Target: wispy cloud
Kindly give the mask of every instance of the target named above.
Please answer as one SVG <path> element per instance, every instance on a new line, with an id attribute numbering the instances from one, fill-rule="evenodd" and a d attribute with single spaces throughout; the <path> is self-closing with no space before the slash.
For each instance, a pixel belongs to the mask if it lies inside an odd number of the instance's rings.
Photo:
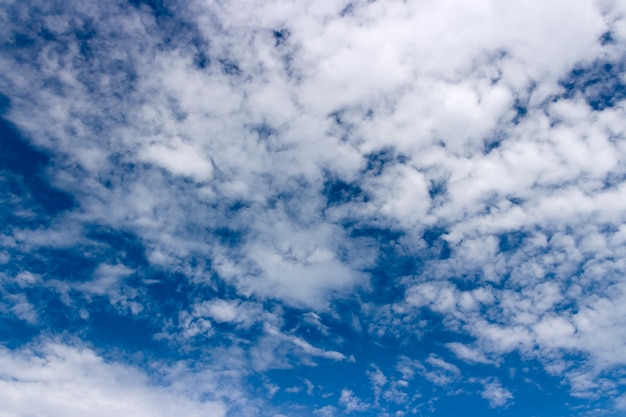
<path id="1" fill-rule="evenodd" d="M 355 411 L 360 412 L 365 411 L 370 407 L 367 403 L 363 402 L 360 398 L 356 397 L 352 391 L 347 389 L 341 390 L 341 397 L 339 398 L 339 402 L 345 409 L 347 414 Z"/>

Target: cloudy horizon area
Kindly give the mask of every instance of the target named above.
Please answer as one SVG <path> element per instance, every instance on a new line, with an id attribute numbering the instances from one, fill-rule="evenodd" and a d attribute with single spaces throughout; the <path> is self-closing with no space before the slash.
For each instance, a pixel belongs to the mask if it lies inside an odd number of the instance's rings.
<path id="1" fill-rule="evenodd" d="M 0 416 L 182 416 L 238 417 L 581 416 L 624 416 L 626 410 L 626 2 L 619 0 L 432 1 L 364 0 L 279 1 L 143 0 L 82 1 L 4 0 L 0 12 Z"/>

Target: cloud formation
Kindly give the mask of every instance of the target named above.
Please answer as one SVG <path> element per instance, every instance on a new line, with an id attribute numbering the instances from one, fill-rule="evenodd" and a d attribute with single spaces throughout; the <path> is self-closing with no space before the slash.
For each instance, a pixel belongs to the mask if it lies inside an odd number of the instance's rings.
<path id="1" fill-rule="evenodd" d="M 226 416 L 226 407 L 218 401 L 200 401 L 196 398 L 188 398 L 185 394 L 151 384 L 146 375 L 141 372 L 126 365 L 105 362 L 93 350 L 56 343 L 47 343 L 36 350 L 26 349 L 11 351 L 4 348 L 0 351 L 0 361 L 2 368 L 0 379 L 3 414 L 19 416 L 32 415 L 67 416 L 81 416 L 87 414 L 99 416 L 111 416 L 117 414 L 130 414 L 140 416 L 171 416 L 178 415 L 182 412 L 190 416 Z"/>
<path id="2" fill-rule="evenodd" d="M 15 415 L 30 415 L 45 407 L 69 415 L 91 405 L 107 415 L 121 409 L 133 414 L 181 410 L 232 415 L 354 414 L 399 415 L 439 412 L 438 397 L 481 397 L 487 414 L 497 407 L 524 407 L 528 388 L 552 392 L 565 383 L 572 406 L 561 413 L 622 410 L 626 361 L 625 200 L 626 7 L 618 0 L 532 1 L 504 5 L 492 0 L 421 2 L 314 1 L 257 3 L 197 1 L 34 2 L 6 2 L 0 13 L 0 130 L 5 151 L 1 159 L 0 332 L 10 335 L 2 354 L 9 369 L 4 379 Z M 180 363 L 179 391 L 149 383 L 150 367 L 167 359 Z M 218 390 L 197 397 L 180 394 L 201 380 L 199 368 L 235 387 L 229 396 Z M 97 394 L 88 405 L 53 400 L 66 384 Z M 49 343 L 51 337 L 70 334 L 100 351 Z M 144 352 L 144 365 L 127 366 L 112 352 Z M 65 382 L 65 365 L 77 373 L 76 382 Z M 129 402 L 126 393 L 137 392 L 137 402 Z M 21 380 L 28 369 L 34 380 Z M 119 404 L 104 400 L 119 395 Z M 370 381 L 357 386 L 344 381 Z"/>

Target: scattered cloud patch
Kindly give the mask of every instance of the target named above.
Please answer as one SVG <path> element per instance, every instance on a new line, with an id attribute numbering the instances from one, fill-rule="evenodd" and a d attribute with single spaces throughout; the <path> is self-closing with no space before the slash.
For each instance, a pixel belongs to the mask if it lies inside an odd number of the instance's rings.
<path id="1" fill-rule="evenodd" d="M 0 351 L 0 361 L 3 365 L 0 380 L 2 387 L 1 394 L 4 411 L 12 415 L 24 415 L 43 414 L 53 416 L 80 416 L 86 413 L 99 416 L 106 416 L 119 413 L 128 413 L 139 416 L 173 416 L 182 413 L 192 416 L 210 415 L 226 417 L 227 407 L 219 401 L 200 401 L 165 387 L 151 384 L 149 378 L 139 370 L 123 364 L 106 362 L 92 350 L 55 343 L 46 343 L 35 350 L 27 348 L 12 352 L 3 347 Z"/>
<path id="2" fill-rule="evenodd" d="M 512 401 L 514 397 L 512 393 L 501 385 L 501 384 L 498 380 L 494 380 L 489 382 L 484 383 L 484 388 L 482 392 L 481 391 L 481 396 L 488 401 L 491 408 L 504 407 Z"/>
<path id="3" fill-rule="evenodd" d="M 339 399 L 339 404 L 345 407 L 346 413 L 359 412 L 367 411 L 371 407 L 366 403 L 359 398 L 355 396 L 353 391 L 347 389 L 341 390 L 341 395 Z"/>
<path id="4" fill-rule="evenodd" d="M 0 14 L 0 221 L 0 333 L 9 335 L 0 354 L 8 367 L 2 378 L 13 415 L 80 413 L 83 406 L 105 413 L 173 413 L 247 416 L 377 414 L 383 415 L 454 414 L 482 396 L 485 416 L 507 406 L 519 414 L 546 415 L 526 400 L 542 396 L 554 414 L 610 413 L 621 409 L 626 362 L 625 199 L 626 10 L 620 2 L 548 0 L 509 4 L 488 0 L 467 2 L 300 2 L 227 3 L 117 0 L 106 2 L 8 1 Z M 76 337 L 89 346 L 43 342 L 38 349 L 29 344 L 44 337 Z M 67 390 L 79 392 L 85 403 L 65 401 Z M 440 406 L 454 396 L 453 411 Z"/>

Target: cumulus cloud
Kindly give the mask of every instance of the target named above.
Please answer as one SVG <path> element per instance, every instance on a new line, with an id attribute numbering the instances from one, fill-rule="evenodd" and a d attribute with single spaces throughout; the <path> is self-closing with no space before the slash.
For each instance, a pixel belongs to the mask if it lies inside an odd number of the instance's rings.
<path id="1" fill-rule="evenodd" d="M 339 398 L 339 402 L 345 409 L 347 414 L 355 411 L 360 412 L 368 410 L 371 407 L 366 403 L 361 400 L 361 399 L 354 395 L 354 392 L 348 389 L 341 390 L 341 397 Z"/>
<path id="2" fill-rule="evenodd" d="M 512 393 L 501 385 L 501 384 L 498 380 L 494 380 L 485 383 L 483 391 L 481 392 L 481 396 L 487 400 L 491 408 L 501 407 L 505 406 L 514 398 Z"/>
<path id="3" fill-rule="evenodd" d="M 211 319 L 217 323 L 230 323 L 247 328 L 260 321 L 269 319 L 268 315 L 258 304 L 252 303 L 243 303 L 237 300 L 230 300 L 217 299 L 209 301 L 204 301 L 193 306 L 193 315 L 196 317 L 206 317 Z"/>
<path id="4" fill-rule="evenodd" d="M 108 416 L 120 414 L 130 414 L 140 416 L 171 416 L 183 414 L 193 416 L 211 415 L 216 416 L 225 416 L 228 408 L 220 401 L 200 401 L 162 386 L 152 384 L 147 376 L 135 368 L 119 363 L 106 362 L 92 350 L 55 343 L 46 343 L 35 350 L 28 348 L 12 351 L 5 348 L 0 349 L 0 360 L 2 371 L 0 371 L 1 398 L 4 412 L 15 416 L 38 415 L 61 416 L 79 416 L 87 414 L 99 416 Z"/>

